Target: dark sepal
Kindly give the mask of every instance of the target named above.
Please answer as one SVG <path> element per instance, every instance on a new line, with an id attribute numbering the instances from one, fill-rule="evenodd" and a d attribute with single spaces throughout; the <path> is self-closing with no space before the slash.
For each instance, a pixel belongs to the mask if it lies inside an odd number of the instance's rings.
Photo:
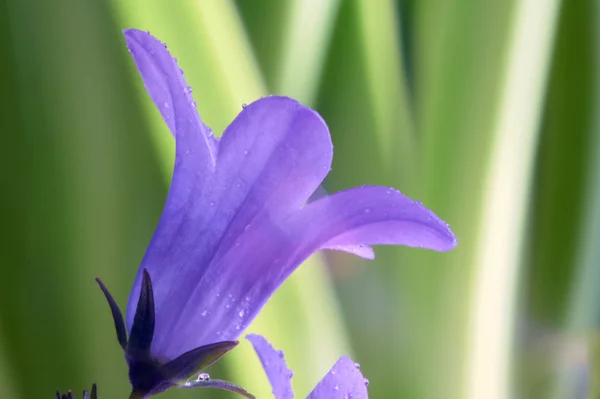
<path id="1" fill-rule="evenodd" d="M 90 399 L 98 399 L 97 392 L 97 387 L 95 383 L 92 386 Z M 84 391 L 84 399 L 87 399 L 86 394 L 87 396 L 87 392 Z"/>
<path id="2" fill-rule="evenodd" d="M 164 365 L 161 370 L 163 375 L 174 383 L 179 384 L 184 382 L 219 359 L 238 344 L 238 341 L 225 341 L 206 345 L 189 351 Z"/>
<path id="3" fill-rule="evenodd" d="M 151 278 L 147 270 L 143 269 L 143 278 L 140 290 L 140 294 L 132 327 L 130 333 L 126 351 L 128 355 L 139 356 L 150 355 L 150 350 L 154 333 L 155 323 L 154 300 Z"/>
<path id="4" fill-rule="evenodd" d="M 88 396 L 88 392 L 84 388 L 83 393 L 83 399 L 98 399 L 97 394 L 97 388 L 95 382 L 92 386 L 91 392 L 91 396 Z M 66 394 L 61 395 L 60 391 L 56 391 L 56 399 L 77 399 L 70 389 Z"/>
<path id="5" fill-rule="evenodd" d="M 113 297 L 111 295 L 108 290 L 97 276 L 95 279 L 98 284 L 103 292 L 109 304 L 112 314 L 117 335 L 118 340 L 121 347 L 126 351 L 127 341 L 127 336 L 126 329 L 123 317 L 121 312 Z"/>

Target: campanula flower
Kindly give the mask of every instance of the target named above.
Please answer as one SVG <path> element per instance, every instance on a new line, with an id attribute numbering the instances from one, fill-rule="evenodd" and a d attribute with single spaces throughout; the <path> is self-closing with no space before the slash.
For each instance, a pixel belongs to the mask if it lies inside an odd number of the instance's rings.
<path id="1" fill-rule="evenodd" d="M 159 224 L 143 259 L 128 302 L 126 326 L 120 326 L 118 307 L 109 299 L 121 343 L 130 367 L 130 377 L 135 395 L 145 397 L 173 386 L 180 386 L 184 379 L 217 359 L 236 344 L 236 340 L 275 291 L 306 258 L 319 249 L 343 250 L 366 258 L 374 257 L 370 244 L 405 245 L 443 251 L 452 249 L 457 242 L 448 225 L 421 204 L 388 187 L 363 186 L 308 201 L 330 170 L 333 152 L 329 130 L 318 113 L 290 98 L 270 96 L 246 105 L 218 139 L 201 120 L 182 72 L 163 44 L 148 33 L 127 29 L 125 39 L 147 91 L 176 140 L 175 166 L 170 188 Z M 174 376 L 174 370 L 164 371 L 163 367 L 184 356 L 174 369 L 186 369 Z"/>
<path id="2" fill-rule="evenodd" d="M 307 399 L 368 399 L 368 394 L 367 390 L 368 380 L 363 377 L 358 364 L 353 362 L 349 357 L 343 355 L 335 364 L 326 376 L 321 380 L 307 397 Z M 291 385 L 291 379 L 294 373 L 288 369 L 285 361 L 283 352 L 276 350 L 261 335 L 250 334 L 246 338 L 252 343 L 270 382 L 275 399 L 294 399 L 294 394 Z"/>

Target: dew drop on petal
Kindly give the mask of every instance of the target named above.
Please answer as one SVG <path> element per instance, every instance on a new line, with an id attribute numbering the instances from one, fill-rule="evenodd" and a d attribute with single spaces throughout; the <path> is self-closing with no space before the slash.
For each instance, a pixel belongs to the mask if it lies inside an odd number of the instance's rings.
<path id="1" fill-rule="evenodd" d="M 205 317 L 208 313 L 206 309 L 201 313 L 201 316 Z"/>
<path id="2" fill-rule="evenodd" d="M 335 385 L 334 388 L 335 391 L 338 391 L 339 390 L 339 386 L 337 385 Z"/>
<path id="3" fill-rule="evenodd" d="M 368 208 L 367 207 L 364 211 L 365 215 L 366 214 L 370 213 L 371 210 Z"/>
<path id="4" fill-rule="evenodd" d="M 358 363 L 354 363 L 354 366 L 355 368 L 360 370 L 360 364 Z"/>
<path id="5" fill-rule="evenodd" d="M 170 107 L 169 103 L 168 102 L 164 102 L 164 104 L 163 104 L 165 108 L 169 109 Z"/>
<path id="6" fill-rule="evenodd" d="M 242 109 L 245 109 L 247 106 L 247 104 L 245 103 L 242 104 Z"/>
<path id="7" fill-rule="evenodd" d="M 238 314 L 240 316 L 238 317 L 243 317 L 245 313 L 245 310 L 243 309 L 241 310 L 240 310 Z"/>
<path id="8" fill-rule="evenodd" d="M 198 381 L 206 381 L 210 380 L 210 375 L 207 373 L 200 373 L 197 378 Z"/>
<path id="9" fill-rule="evenodd" d="M 215 204 L 212 200 L 209 204 L 210 206 L 214 206 Z"/>
<path id="10" fill-rule="evenodd" d="M 244 231 L 248 231 L 250 229 L 251 225 L 249 224 L 245 226 Z"/>
<path id="11" fill-rule="evenodd" d="M 365 386 L 368 386 L 369 384 L 369 380 L 366 378 L 364 378 L 363 381 Z"/>
<path id="12" fill-rule="evenodd" d="M 282 350 L 278 350 L 277 353 L 280 358 L 284 358 L 284 352 Z"/>
<path id="13" fill-rule="evenodd" d="M 335 369 L 332 369 L 331 372 L 332 375 L 335 375 L 337 373 Z"/>

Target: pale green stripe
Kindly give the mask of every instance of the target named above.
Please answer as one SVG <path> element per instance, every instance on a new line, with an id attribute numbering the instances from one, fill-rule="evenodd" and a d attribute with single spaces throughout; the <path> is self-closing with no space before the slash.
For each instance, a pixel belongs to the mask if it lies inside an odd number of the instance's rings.
<path id="1" fill-rule="evenodd" d="M 494 136 L 495 140 L 488 175 L 483 215 L 480 224 L 480 240 L 475 260 L 477 269 L 472 307 L 469 355 L 467 366 L 464 398 L 509 399 L 513 397 L 510 381 L 510 366 L 512 350 L 520 259 L 525 230 L 527 203 L 529 197 L 544 93 L 560 0 L 526 0 L 519 3 L 516 9 L 506 72 Z"/>
<path id="2" fill-rule="evenodd" d="M 273 89 L 275 93 L 291 96 L 306 104 L 314 104 L 325 60 L 326 53 L 329 46 L 340 2 L 339 0 L 292 0 L 287 3 L 286 13 L 284 17 L 286 22 L 282 25 L 285 30 L 281 33 L 284 38 L 275 70 L 276 75 Z"/>
<path id="3" fill-rule="evenodd" d="M 416 175 L 416 141 L 413 132 L 413 122 L 411 117 L 407 95 L 407 88 L 401 54 L 400 29 L 394 0 L 383 0 L 375 2 L 368 0 L 357 0 L 359 22 L 357 26 L 360 36 L 366 71 L 366 76 L 369 98 L 376 128 L 374 136 L 372 132 L 364 132 L 373 135 L 380 145 L 380 152 L 388 167 L 392 168 L 406 180 Z"/>

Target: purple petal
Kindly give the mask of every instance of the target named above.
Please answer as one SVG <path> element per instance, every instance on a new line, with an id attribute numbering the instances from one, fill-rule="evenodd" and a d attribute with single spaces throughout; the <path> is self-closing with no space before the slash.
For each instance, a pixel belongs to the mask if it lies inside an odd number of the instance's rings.
<path id="1" fill-rule="evenodd" d="M 293 100 L 281 97 L 267 97 L 247 106 L 225 131 L 220 144 L 215 177 L 209 180 L 199 178 L 197 171 L 176 166 L 169 194 L 161 220 L 140 268 L 147 268 L 155 284 L 156 328 L 151 352 L 156 356 L 171 359 L 196 347 L 219 341 L 236 339 L 296 265 L 287 265 L 298 241 L 284 231 L 283 221 L 302 206 L 329 171 L 332 154 L 332 146 L 326 125 L 317 113 Z M 128 304 L 127 321 L 129 329 L 139 293 L 140 275 L 138 275 Z"/>
<path id="2" fill-rule="evenodd" d="M 419 202 L 414 201 L 393 189 L 375 186 L 365 186 L 337 193 L 311 203 L 295 215 L 289 222 L 298 233 L 303 235 L 304 245 L 302 251 L 298 254 L 301 259 L 320 247 L 333 248 L 341 246 L 386 244 L 391 245 L 404 245 L 443 251 L 450 250 L 456 246 L 457 240 L 447 224 Z"/>
<path id="3" fill-rule="evenodd" d="M 349 398 L 356 399 L 368 399 L 368 394 L 367 389 L 368 381 L 363 376 L 359 369 L 357 364 L 353 363 L 351 359 L 346 356 L 339 359 L 329 372 L 317 385 L 312 392 L 308 395 L 307 399 L 345 399 Z"/>
<path id="4" fill-rule="evenodd" d="M 262 336 L 254 334 L 250 334 L 245 337 L 252 343 L 270 382 L 272 387 L 272 391 L 276 399 L 292 399 L 294 395 L 291 384 L 291 379 L 293 375 L 292 371 L 288 369 L 285 361 L 283 352 L 275 350 L 271 344 Z"/>
<path id="5" fill-rule="evenodd" d="M 189 163 L 190 167 L 201 168 L 196 172 L 199 177 L 213 169 L 216 161 L 216 141 L 210 129 L 203 123 L 198 114 L 189 88 L 175 60 L 170 54 L 165 45 L 148 33 L 132 29 L 124 31 L 126 43 L 140 73 L 147 91 L 171 131 L 177 140 L 177 162 Z"/>

